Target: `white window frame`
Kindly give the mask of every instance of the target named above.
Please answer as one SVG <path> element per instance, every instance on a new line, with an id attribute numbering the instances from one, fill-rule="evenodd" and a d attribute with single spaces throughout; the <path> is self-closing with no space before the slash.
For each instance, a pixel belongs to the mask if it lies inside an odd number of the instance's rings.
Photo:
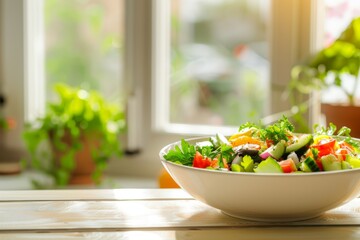
<path id="1" fill-rule="evenodd" d="M 134 152 L 141 150 L 139 154 L 131 156 L 125 156 L 123 160 L 112 162 L 109 167 L 110 171 L 122 174 L 129 174 L 143 176 L 152 176 L 157 173 L 161 165 L 158 160 L 158 151 L 165 145 L 180 138 L 216 132 L 218 131 L 207 126 L 203 128 L 198 126 L 194 129 L 183 125 L 169 125 L 166 118 L 157 118 L 159 111 L 167 108 L 167 96 L 162 94 L 168 90 L 166 83 L 169 76 L 169 61 L 168 56 L 170 44 L 167 37 L 169 33 L 169 12 L 165 11 L 170 1 L 162 0 L 126 0 L 126 41 L 125 64 L 128 95 L 134 111 L 128 115 L 129 133 L 126 140 L 127 147 Z M 1 23 L 1 56 L 3 69 L 1 79 L 3 88 L 15 101 L 9 101 L 6 107 L 6 112 L 19 120 L 15 136 L 6 139 L 7 143 L 23 150 L 21 135 L 23 123 L 27 120 L 32 118 L 31 113 L 38 112 L 32 108 L 43 108 L 45 94 L 40 93 L 44 88 L 41 74 L 35 72 L 32 68 L 37 66 L 40 71 L 43 66 L 34 64 L 36 60 L 41 62 L 41 57 L 31 50 L 32 45 L 28 37 L 31 23 L 36 23 L 42 19 L 32 19 L 29 6 L 35 0 L 1 0 L 1 13 L 3 17 Z M 272 0 L 272 20 L 273 28 L 270 36 L 272 53 L 271 58 L 272 65 L 271 70 L 271 95 L 270 106 L 271 112 L 287 111 L 289 104 L 283 101 L 279 97 L 287 85 L 291 66 L 303 57 L 319 48 L 320 37 L 318 16 L 320 0 Z M 233 130 L 224 128 L 219 131 L 226 133 Z"/>
<path id="2" fill-rule="evenodd" d="M 44 8 L 44 4 L 43 0 L 24 1 L 24 16 L 25 14 L 24 23 L 24 94 L 25 99 L 24 106 L 24 119 L 26 123 L 34 120 L 45 112 L 46 101 L 45 68 L 45 55 L 44 16 L 42 13 Z"/>

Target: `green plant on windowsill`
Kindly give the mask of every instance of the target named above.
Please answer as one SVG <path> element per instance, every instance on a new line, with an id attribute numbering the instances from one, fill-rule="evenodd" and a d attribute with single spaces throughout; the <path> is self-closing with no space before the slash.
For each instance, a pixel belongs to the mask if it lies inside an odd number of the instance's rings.
<path id="1" fill-rule="evenodd" d="M 30 165 L 35 169 L 50 177 L 53 181 L 51 185 L 45 185 L 41 182 L 37 180 L 33 180 L 33 186 L 37 188 L 62 187 L 72 184 L 100 183 L 103 171 L 106 168 L 109 158 L 114 156 L 120 157 L 122 153 L 119 137 L 125 127 L 124 112 L 118 105 L 107 102 L 98 92 L 75 88 L 62 84 L 57 84 L 55 88 L 60 101 L 48 104 L 45 115 L 36 119 L 34 122 L 27 123 L 23 135 L 30 157 Z M 82 165 L 80 158 L 87 160 L 91 166 Z M 86 176 L 87 172 L 91 172 L 90 177 Z"/>
<path id="2" fill-rule="evenodd" d="M 347 102 L 338 104 L 353 106 L 357 105 L 355 97 L 358 85 L 360 80 L 359 76 L 360 66 L 360 17 L 352 20 L 348 26 L 334 42 L 328 46 L 322 49 L 304 63 L 294 66 L 291 72 L 291 80 L 289 86 L 289 90 L 293 106 L 301 106 L 303 110 L 305 105 L 302 101 L 307 98 L 311 92 L 325 90 L 332 88 L 340 89 L 346 96 Z M 351 81 L 352 87 L 349 88 L 349 81 Z M 300 116 L 299 120 L 303 122 L 305 121 Z"/>
<path id="3" fill-rule="evenodd" d="M 5 96 L 4 98 L 1 94 L 0 97 L 0 132 L 2 131 L 6 131 L 15 127 L 15 122 L 12 118 L 6 117 L 5 117 L 3 112 L 2 109 L 5 104 Z"/>

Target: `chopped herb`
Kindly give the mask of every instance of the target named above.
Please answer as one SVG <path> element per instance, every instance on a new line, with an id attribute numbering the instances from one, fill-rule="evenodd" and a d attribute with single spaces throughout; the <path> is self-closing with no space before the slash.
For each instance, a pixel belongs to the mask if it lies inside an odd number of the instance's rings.
<path id="1" fill-rule="evenodd" d="M 198 148 L 197 151 L 199 151 L 204 157 L 208 157 L 212 159 L 217 158 L 219 159 L 219 165 L 220 167 L 224 167 L 223 161 L 220 161 L 220 159 L 225 159 L 227 163 L 230 163 L 236 155 L 235 156 L 234 151 L 231 146 L 224 144 L 223 144 L 219 147 L 215 149 L 210 147 L 206 147 Z"/>
<path id="2" fill-rule="evenodd" d="M 287 117 L 283 115 L 282 119 L 278 120 L 277 122 L 272 125 L 268 125 L 265 129 L 261 129 L 260 134 L 261 139 L 266 140 L 272 140 L 275 144 L 282 140 L 288 141 L 288 134 L 294 130 L 294 126 L 290 123 Z"/>
<path id="3" fill-rule="evenodd" d="M 175 146 L 174 149 L 169 150 L 169 152 L 165 155 L 164 156 L 165 159 L 172 162 L 179 162 L 184 165 L 190 166 L 192 165 L 194 156 L 195 156 L 196 150 L 195 146 L 191 145 L 183 139 L 181 141 L 181 149 L 179 146 Z"/>
<path id="4" fill-rule="evenodd" d="M 340 136 L 344 136 L 346 137 L 344 141 L 346 142 L 355 148 L 355 149 L 358 153 L 360 149 L 360 143 L 356 140 L 353 139 L 350 135 L 351 129 L 347 127 L 343 126 L 345 127 L 343 127 L 339 130 L 337 135 Z"/>
<path id="5" fill-rule="evenodd" d="M 319 150 L 316 148 L 311 148 L 311 151 L 314 159 L 317 159 L 318 157 Z"/>
<path id="6" fill-rule="evenodd" d="M 214 153 L 214 148 L 210 146 L 206 146 L 202 147 L 198 146 L 197 149 L 198 152 L 201 153 L 202 156 L 211 158 L 212 160 L 217 154 L 218 153 Z"/>
<path id="7" fill-rule="evenodd" d="M 314 127 L 314 133 L 318 135 L 330 135 L 330 136 L 334 135 L 337 129 L 336 125 L 335 125 L 332 123 L 330 123 L 328 127 L 329 128 L 327 128 L 323 126 L 318 125 L 320 124 L 315 124 Z"/>
<path id="8" fill-rule="evenodd" d="M 220 145 L 217 149 L 212 146 L 195 146 L 190 144 L 183 139 L 181 141 L 181 149 L 179 146 L 175 146 L 174 149 L 169 150 L 169 152 L 163 157 L 168 161 L 180 163 L 183 165 L 191 166 L 193 162 L 194 157 L 197 151 L 204 157 L 208 157 L 212 159 L 216 158 L 221 159 L 225 159 L 228 163 L 232 161 L 235 156 L 232 147 L 228 145 L 224 144 Z M 219 161 L 219 164 L 223 167 L 222 161 Z"/>
<path id="9" fill-rule="evenodd" d="M 248 128 L 252 128 L 253 127 L 259 129 L 260 129 L 260 126 L 254 123 L 250 122 L 247 122 L 241 125 L 240 126 L 238 130 L 239 132 L 244 129 Z"/>
<path id="10" fill-rule="evenodd" d="M 360 143 L 356 140 L 355 140 L 349 136 L 348 135 L 344 141 L 348 143 L 349 144 L 354 147 L 355 151 L 359 153 L 360 151 Z"/>
<path id="11" fill-rule="evenodd" d="M 345 136 L 349 137 L 350 135 L 351 129 L 347 127 L 343 126 L 345 127 L 343 127 L 338 131 L 337 135 L 340 136 Z"/>
<path id="12" fill-rule="evenodd" d="M 225 145 L 221 145 L 220 150 L 220 158 L 218 159 L 223 159 L 223 158 L 225 159 L 227 163 L 229 163 L 234 159 L 235 155 L 234 156 L 234 151 L 231 146 L 227 145 L 223 144 Z M 221 160 L 220 162 L 222 162 Z"/>

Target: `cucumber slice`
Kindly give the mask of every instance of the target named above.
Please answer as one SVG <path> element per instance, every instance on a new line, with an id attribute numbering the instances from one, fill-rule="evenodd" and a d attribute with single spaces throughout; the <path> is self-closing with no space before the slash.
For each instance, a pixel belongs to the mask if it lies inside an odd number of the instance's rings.
<path id="1" fill-rule="evenodd" d="M 342 169 L 341 160 L 340 160 L 335 156 L 331 154 L 321 157 L 321 161 L 324 169 L 324 171 L 329 171 L 340 170 Z"/>
<path id="2" fill-rule="evenodd" d="M 267 159 L 259 163 L 257 167 L 255 168 L 254 169 L 255 173 L 283 173 L 283 171 L 281 167 L 277 161 L 273 158 L 272 157 L 268 157 Z"/>
<path id="3" fill-rule="evenodd" d="M 267 149 L 262 153 L 260 155 L 261 158 L 266 159 L 270 156 L 271 157 L 278 160 L 284 155 L 286 147 L 286 145 L 284 141 L 280 141 L 275 145 Z"/>
<path id="4" fill-rule="evenodd" d="M 302 162 L 301 167 L 302 171 L 307 172 L 315 172 L 320 171 L 320 169 L 314 159 L 310 157 L 308 157 Z"/>
<path id="5" fill-rule="evenodd" d="M 286 148 L 286 154 L 288 154 L 292 152 L 295 152 L 298 156 L 302 156 L 307 150 L 309 145 L 313 142 L 313 136 L 310 134 L 305 134 L 301 136 L 300 136 L 297 142 L 294 143 L 290 145 Z"/>

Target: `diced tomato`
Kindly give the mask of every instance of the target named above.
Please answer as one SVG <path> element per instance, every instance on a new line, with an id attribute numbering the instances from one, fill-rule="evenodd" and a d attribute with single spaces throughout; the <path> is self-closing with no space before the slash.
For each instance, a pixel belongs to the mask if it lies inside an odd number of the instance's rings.
<path id="1" fill-rule="evenodd" d="M 318 158 L 331 154 L 334 154 L 335 152 L 335 146 L 336 140 L 332 138 L 324 138 L 319 141 L 318 144 L 314 145 L 311 146 L 319 151 L 318 154 Z"/>
<path id="2" fill-rule="evenodd" d="M 284 173 L 289 173 L 293 172 L 297 170 L 296 167 L 295 163 L 294 162 L 292 159 L 289 159 L 281 161 L 280 160 L 279 164 L 281 167 Z"/>
<path id="3" fill-rule="evenodd" d="M 291 166 L 288 164 L 280 164 L 281 167 L 284 173 L 289 173 L 293 172 Z"/>
<path id="4" fill-rule="evenodd" d="M 272 146 L 273 144 L 274 146 L 274 141 L 272 140 L 266 139 L 266 145 L 268 148 Z"/>
<path id="5" fill-rule="evenodd" d="M 209 158 L 205 158 L 200 154 L 202 153 L 196 152 L 196 153 L 194 157 L 193 163 L 193 167 L 200 168 L 207 168 L 207 167 L 211 166 L 211 159 Z"/>
<path id="6" fill-rule="evenodd" d="M 321 172 L 322 170 L 323 172 L 323 166 L 321 161 L 320 158 L 316 159 L 315 161 L 318 166 Z"/>
<path id="7" fill-rule="evenodd" d="M 319 141 L 317 145 L 320 147 L 327 148 L 334 148 L 335 146 L 336 140 L 332 138 L 326 138 L 328 139 L 323 139 Z"/>

